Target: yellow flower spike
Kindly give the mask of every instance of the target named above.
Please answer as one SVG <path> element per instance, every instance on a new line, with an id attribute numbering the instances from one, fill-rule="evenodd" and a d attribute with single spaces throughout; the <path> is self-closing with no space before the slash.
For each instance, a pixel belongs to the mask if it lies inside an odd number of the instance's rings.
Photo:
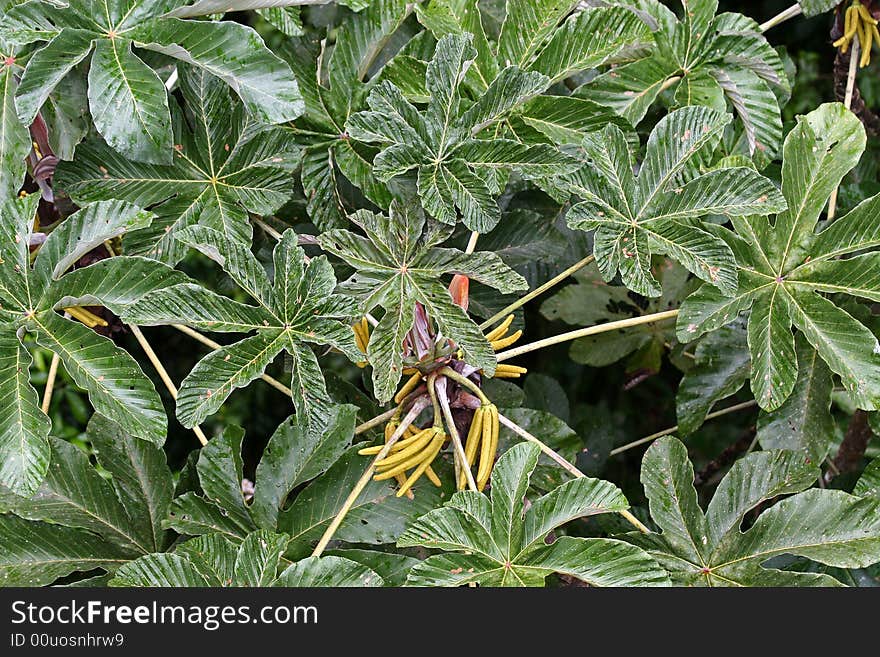
<path id="1" fill-rule="evenodd" d="M 523 374 L 527 373 L 527 369 L 523 367 L 506 364 L 499 364 L 496 368 L 494 378 L 518 378 Z"/>
<path id="2" fill-rule="evenodd" d="M 871 28 L 875 28 L 876 29 L 874 25 L 863 24 L 862 24 L 865 37 L 865 42 L 863 42 L 863 48 L 860 60 L 860 67 L 863 68 L 870 64 L 870 60 L 873 32 Z"/>
<path id="3" fill-rule="evenodd" d="M 370 337 L 370 326 L 365 316 L 360 321 L 352 326 L 355 336 L 356 345 L 361 352 L 366 354 Z M 362 369 L 366 366 L 368 361 L 359 361 L 355 364 Z"/>
<path id="4" fill-rule="evenodd" d="M 488 426 L 488 432 L 484 432 L 483 439 L 484 443 L 481 451 L 480 472 L 477 479 L 477 486 L 479 491 L 483 490 L 488 482 L 494 463 L 499 441 L 500 427 L 498 409 L 493 403 L 486 408 L 488 417 L 484 419 L 484 426 Z"/>
<path id="5" fill-rule="evenodd" d="M 431 483 L 437 487 L 442 487 L 442 483 L 440 479 L 435 472 L 432 467 L 428 466 L 425 471 L 425 474 L 431 482 Z M 410 496 L 412 495 L 412 491 L 407 491 L 407 495 Z"/>
<path id="6" fill-rule="evenodd" d="M 489 475 L 493 462 L 493 454 L 491 454 L 492 440 L 492 435 L 493 431 L 492 426 L 493 420 L 492 409 L 495 404 L 490 404 L 483 407 L 483 417 L 481 431 L 481 445 L 478 471 L 476 480 L 478 490 L 482 490 L 488 480 Z"/>
<path id="7" fill-rule="evenodd" d="M 396 496 L 401 497 L 407 493 L 416 482 L 425 472 L 439 453 L 447 437 L 441 432 L 435 437 L 428 450 L 428 453 L 424 460 L 412 474 L 408 478 L 401 489 L 397 492 Z"/>
<path id="8" fill-rule="evenodd" d="M 505 318 L 504 322 L 490 332 L 485 336 L 488 341 L 496 340 L 505 335 L 513 321 L 515 315 L 511 314 Z"/>
<path id="9" fill-rule="evenodd" d="M 395 403 L 400 404 L 419 384 L 422 377 L 421 373 L 415 372 L 400 389 L 397 393 L 394 398 Z"/>
<path id="10" fill-rule="evenodd" d="M 97 326 L 108 327 L 108 322 L 102 318 L 81 307 L 76 306 L 74 307 L 65 308 L 65 311 L 72 317 L 78 320 L 89 328 L 94 328 Z"/>
<path id="11" fill-rule="evenodd" d="M 833 43 L 834 47 L 840 48 L 841 53 L 847 53 L 854 39 L 858 39 L 861 51 L 859 65 L 862 69 L 870 64 L 871 49 L 875 40 L 880 42 L 880 33 L 876 28 L 878 22 L 866 7 L 856 0 L 846 11 L 844 17 L 844 35 Z"/>
<path id="12" fill-rule="evenodd" d="M 389 442 L 399 426 L 399 417 L 395 416 L 391 421 L 386 424 L 384 432 L 385 442 Z M 390 448 L 390 453 L 395 453 L 406 447 L 406 440 L 400 440 Z M 400 474 L 395 478 L 400 486 L 405 482 L 406 478 L 405 474 Z M 408 437 L 413 426 L 409 425 L 404 431 L 403 437 Z M 374 453 L 378 454 L 381 450 L 383 446 L 379 446 L 379 450 Z M 414 496 L 411 493 L 407 496 L 412 500 Z"/>
<path id="13" fill-rule="evenodd" d="M 858 13 L 852 6 L 845 11 L 844 30 L 844 35 L 832 44 L 835 47 L 840 48 L 843 53 L 847 52 L 851 39 L 857 33 Z"/>
<path id="14" fill-rule="evenodd" d="M 511 345 L 517 341 L 522 335 L 522 330 L 518 330 L 514 333 L 501 339 L 490 341 L 490 344 L 494 351 L 498 351 Z"/>
<path id="15" fill-rule="evenodd" d="M 413 438 L 412 443 L 400 451 L 377 462 L 376 467 L 380 469 L 384 469 L 408 461 L 411 457 L 420 453 L 432 440 L 435 436 L 437 431 L 443 431 L 435 427 L 423 430 L 418 436 Z"/>
<path id="16" fill-rule="evenodd" d="M 465 446 L 465 457 L 469 468 L 473 465 L 479 448 L 484 412 L 484 407 L 482 406 L 475 410 L 468 434 Z M 467 478 L 463 468 L 459 473 L 457 484 L 459 490 L 464 490 L 467 485 Z"/>

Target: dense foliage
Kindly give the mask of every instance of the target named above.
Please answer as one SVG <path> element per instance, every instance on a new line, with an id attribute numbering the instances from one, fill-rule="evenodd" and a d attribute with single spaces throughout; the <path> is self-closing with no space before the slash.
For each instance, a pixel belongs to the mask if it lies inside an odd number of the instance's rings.
<path id="1" fill-rule="evenodd" d="M 714 0 L 349 0 L 332 3 L 265 0 L 0 0 L 0 584 L 96 586 L 812 586 L 875 585 L 880 579 L 880 322 L 880 230 L 879 85 L 867 75 L 880 12 L 879 0 L 806 0 L 755 19 Z"/>

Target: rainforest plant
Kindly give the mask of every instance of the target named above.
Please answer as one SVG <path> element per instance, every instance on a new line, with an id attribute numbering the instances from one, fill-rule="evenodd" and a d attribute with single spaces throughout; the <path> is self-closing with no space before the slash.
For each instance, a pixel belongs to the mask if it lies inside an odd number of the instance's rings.
<path id="1" fill-rule="evenodd" d="M 93 3 L 0 0 L 0 583 L 5 585 L 150 586 L 819 586 L 876 584 L 880 575 L 879 431 L 880 383 L 880 173 L 873 85 L 859 83 L 877 44 L 877 0 L 805 0 L 770 18 L 732 12 L 719 0 L 482 0 L 304 2 L 133 0 Z M 837 84 L 804 92 L 796 42 L 775 43 L 773 28 L 800 15 L 825 16 L 817 55 L 833 70 Z"/>

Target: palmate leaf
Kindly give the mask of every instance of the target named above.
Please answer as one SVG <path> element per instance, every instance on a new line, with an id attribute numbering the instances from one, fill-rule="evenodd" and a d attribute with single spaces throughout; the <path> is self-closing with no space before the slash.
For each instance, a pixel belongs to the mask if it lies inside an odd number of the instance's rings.
<path id="1" fill-rule="evenodd" d="M 395 496 L 395 481 L 371 481 L 361 493 L 334 534 L 334 539 L 348 543 L 379 545 L 394 543 L 413 520 L 435 508 L 450 494 L 451 490 L 436 487 L 428 481 L 421 481 L 414 486 L 414 500 Z M 341 510 L 349 493 L 364 473 L 364 458 L 356 452 L 366 445 L 361 443 L 350 447 L 333 466 L 307 486 L 279 516 L 277 529 L 292 536 L 286 556 L 299 559 L 311 553 L 315 545 Z M 452 479 L 445 471 L 438 469 L 438 475 L 444 482 Z M 436 461 L 437 468 L 444 466 L 441 462 Z"/>
<path id="2" fill-rule="evenodd" d="M 391 198 L 388 189 L 374 177 L 371 165 L 376 149 L 351 140 L 345 132 L 345 123 L 352 112 L 361 108 L 367 89 L 368 75 L 372 70 L 375 77 L 381 75 L 380 58 L 381 47 L 403 23 L 412 10 L 412 5 L 403 0 L 376 0 L 358 13 L 348 17 L 338 32 L 335 46 L 327 53 L 321 43 L 320 49 L 314 48 L 305 40 L 293 42 L 281 51 L 291 65 L 306 103 L 303 115 L 294 122 L 291 136 L 303 149 L 303 160 L 300 175 L 310 218 L 321 230 L 344 225 L 346 209 L 340 187 L 346 180 L 358 188 L 365 197 L 380 207 L 387 208 Z M 327 75 L 318 70 L 322 63 L 326 67 Z"/>
<path id="3" fill-rule="evenodd" d="M 173 490 L 171 474 L 161 448 L 133 437 L 118 425 L 95 414 L 89 424 L 86 436 L 97 450 L 98 463 L 113 477 L 107 478 L 91 465 L 87 454 L 71 444 L 56 438 L 51 439 L 51 465 L 45 479 L 32 498 L 23 498 L 0 486 L 0 542 L 3 546 L 0 580 L 4 585 L 30 585 L 50 584 L 59 577 L 78 571 L 91 571 L 97 568 L 112 572 L 122 564 L 138 557 L 167 549 L 171 537 L 159 526 L 171 501 Z"/>
<path id="4" fill-rule="evenodd" d="M 562 192 L 573 194 L 583 199 L 569 210 L 566 219 L 569 227 L 595 231 L 594 252 L 604 278 L 608 282 L 619 272 L 626 287 L 646 296 L 660 296 L 661 287 L 650 271 L 651 255 L 656 253 L 669 255 L 697 276 L 717 287 L 720 294 L 732 295 L 737 290 L 737 275 L 733 253 L 724 241 L 698 223 L 698 219 L 709 214 L 736 216 L 771 213 L 785 208 L 785 200 L 770 181 L 747 167 L 722 168 L 697 176 L 696 161 L 701 151 L 714 145 L 729 120 L 729 116 L 704 107 L 687 107 L 670 113 L 657 124 L 649 138 L 645 158 L 636 177 L 623 132 L 614 125 L 584 139 L 583 147 L 591 164 L 570 175 L 554 177 L 549 183 Z"/>
<path id="5" fill-rule="evenodd" d="M 458 491 L 442 508 L 433 510 L 416 520 L 397 542 L 399 547 L 420 546 L 443 550 L 443 554 L 428 557 L 410 571 L 407 583 L 413 585 L 454 586 L 476 583 L 486 586 L 542 586 L 546 577 L 555 572 L 570 575 L 596 586 L 648 586 L 669 584 L 664 571 L 643 551 L 613 539 L 560 537 L 548 545 L 544 540 L 551 531 L 576 518 L 623 510 L 629 507 L 625 497 L 614 485 L 597 479 L 582 478 L 569 481 L 524 508 L 524 497 L 540 453 L 534 445 L 522 443 L 507 451 L 495 466 L 490 498 L 472 491 Z"/>
<path id="6" fill-rule="evenodd" d="M 798 377 L 792 393 L 780 407 L 771 412 L 763 412 L 758 416 L 757 437 L 763 449 L 785 449 L 800 452 L 812 463 L 822 463 L 836 435 L 835 424 L 831 411 L 833 384 L 832 373 L 819 354 L 801 335 L 796 338 Z M 746 357 L 748 350 L 743 350 Z"/>
<path id="7" fill-rule="evenodd" d="M 181 384 L 177 402 L 177 417 L 186 426 L 194 426 L 219 409 L 234 389 L 244 387 L 262 374 L 270 363 L 283 351 L 290 355 L 292 397 L 298 415 L 306 422 L 322 423 L 332 406 L 317 359 L 310 344 L 330 346 L 342 351 L 353 362 L 361 359 L 349 321 L 357 314 L 352 299 L 333 293 L 337 281 L 326 257 L 313 258 L 308 262 L 293 230 L 285 231 L 274 252 L 275 281 L 271 286 L 262 266 L 248 248 L 210 227 L 192 226 L 179 232 L 177 239 L 203 253 L 221 265 L 238 285 L 259 303 L 255 306 L 245 305 L 191 284 L 172 285 L 144 296 L 124 312 L 124 320 L 131 323 L 151 326 L 184 323 L 193 327 L 222 332 L 255 332 L 251 336 L 210 353 L 199 362 Z"/>
<path id="8" fill-rule="evenodd" d="M 299 155 L 284 129 L 259 125 L 241 103 L 232 99 L 226 85 L 202 70 L 181 66 L 180 87 L 186 101 L 185 112 L 174 107 L 176 133 L 166 150 L 175 163 L 165 166 L 132 161 L 98 140 L 92 140 L 80 146 L 74 162 L 62 162 L 56 173 L 55 184 L 80 203 L 111 199 L 121 199 L 151 209 L 157 216 L 149 227 L 125 235 L 126 253 L 151 257 L 172 265 L 182 258 L 188 248 L 175 238 L 180 230 L 195 224 L 208 226 L 220 232 L 228 239 L 250 244 L 252 227 L 247 213 L 270 214 L 286 202 L 293 192 L 291 173 L 298 164 Z"/>
<path id="9" fill-rule="evenodd" d="M 107 4 L 103 11 L 94 11 L 91 2 L 75 0 L 64 7 L 32 0 L 9 10 L 0 22 L 0 36 L 21 41 L 48 41 L 30 59 L 21 80 L 16 99 L 18 114 L 25 126 L 31 123 L 54 87 L 76 65 L 93 52 L 89 72 L 89 105 L 95 125 L 107 143 L 130 159 L 164 165 L 172 164 L 172 124 L 164 85 L 155 72 L 131 51 L 133 47 L 152 50 L 192 65 L 224 81 L 238 94 L 251 117 L 263 123 L 280 123 L 294 119 L 303 112 L 303 102 L 289 67 L 269 50 L 254 29 L 232 22 L 187 21 L 163 16 L 175 3 L 162 0 L 142 0 L 121 4 Z M 34 21 L 41 29 L 33 30 Z"/>
<path id="10" fill-rule="evenodd" d="M 764 566 L 769 559 L 786 554 L 800 556 L 826 565 L 844 568 L 861 568 L 880 561 L 880 506 L 876 499 L 856 497 L 837 490 L 808 489 L 820 474 L 818 467 L 806 462 L 801 454 L 788 451 L 772 451 L 753 453 L 737 461 L 718 486 L 705 513 L 698 505 L 693 482 L 693 470 L 684 445 L 673 436 L 657 440 L 644 455 L 641 476 L 654 521 L 662 532 L 644 535 L 628 534 L 627 540 L 646 549 L 668 572 L 674 584 L 712 586 L 834 586 L 840 583 L 827 574 L 792 572 Z M 747 512 L 777 496 L 794 494 L 765 510 L 747 531 L 740 531 L 740 523 Z"/>
<path id="11" fill-rule="evenodd" d="M 880 282 L 874 274 L 876 254 L 870 253 L 839 261 L 835 257 L 880 246 L 875 218 L 880 197 L 869 198 L 820 233 L 815 232 L 817 220 L 834 188 L 859 159 L 865 143 L 864 130 L 857 118 L 839 104 L 827 104 L 799 119 L 797 127 L 789 133 L 784 146 L 782 191 L 789 209 L 779 215 L 772 226 L 763 219 L 747 217 L 734 219 L 735 233 L 722 229 L 717 232 L 734 250 L 740 275 L 739 288 L 734 296 L 726 297 L 705 285 L 684 302 L 678 320 L 679 339 L 685 342 L 734 320 L 739 312 L 751 309 L 748 324 L 752 390 L 760 406 L 769 412 L 781 406 L 793 391 L 799 374 L 792 325 L 798 329 L 834 373 L 839 375 L 857 407 L 873 411 L 880 403 L 880 347 L 874 334 L 821 293 L 843 293 L 873 300 L 880 298 Z"/>
<path id="12" fill-rule="evenodd" d="M 18 120 L 14 99 L 18 84 L 16 76 L 20 74 L 20 67 L 13 62 L 17 53 L 15 48 L 0 38 L 0 199 L 15 195 L 23 182 L 26 168 L 25 160 L 31 148 L 31 140 L 27 128 Z"/>
<path id="13" fill-rule="evenodd" d="M 260 529 L 250 534 L 239 544 L 235 544 L 219 535 L 208 535 L 192 539 L 179 545 L 173 553 L 147 555 L 129 563 L 118 570 L 108 585 L 119 587 L 257 587 L 277 586 L 322 587 L 333 586 L 366 587 L 383 585 L 382 578 L 364 565 L 339 556 L 313 557 L 291 564 L 281 558 L 290 537 Z"/>
<path id="14" fill-rule="evenodd" d="M 495 365 L 494 353 L 482 333 L 464 310 L 454 303 L 440 278 L 449 274 L 462 274 L 505 293 L 526 289 L 526 281 L 506 265 L 496 254 L 489 252 L 464 253 L 458 250 L 436 246 L 451 235 L 452 228 L 427 221 L 418 208 L 395 201 L 388 216 L 361 211 L 349 217 L 364 231 L 365 236 L 339 229 L 328 231 L 317 239 L 324 250 L 341 258 L 357 271 L 343 286 L 344 290 L 360 299 L 364 313 L 381 306 L 385 312 L 370 338 L 366 355 L 373 366 L 374 395 L 382 402 L 392 397 L 403 370 L 402 340 L 413 325 L 416 303 L 422 304 L 443 335 L 457 343 L 470 363 L 493 373 Z"/>
<path id="15" fill-rule="evenodd" d="M 497 225 L 501 214 L 492 190 L 479 173 L 484 172 L 517 170 L 529 176 L 575 170 L 578 161 L 549 144 L 524 145 L 510 140 L 483 140 L 473 138 L 485 128 L 508 116 L 518 105 L 541 92 L 550 82 L 543 74 L 525 71 L 515 66 L 503 69 L 476 101 L 467 106 L 462 91 L 464 77 L 478 55 L 471 34 L 450 34 L 440 39 L 426 71 L 425 83 L 430 99 L 424 114 L 406 99 L 400 89 L 385 80 L 372 89 L 367 99 L 370 109 L 351 116 L 346 124 L 347 133 L 360 141 L 383 144 L 374 162 L 376 176 L 383 182 L 416 169 L 418 193 L 425 210 L 440 222 L 455 225 L 459 214 L 467 227 L 477 232 L 488 232 Z"/>
<path id="16" fill-rule="evenodd" d="M 694 353 L 694 366 L 685 373 L 681 380 L 676 396 L 676 411 L 679 435 L 686 436 L 692 433 L 702 425 L 707 415 L 717 402 L 738 392 L 749 378 L 750 364 L 745 327 L 745 322 L 730 325 L 708 335 L 699 342 Z"/>
<path id="17" fill-rule="evenodd" d="M 576 3 L 555 0 L 535 2 L 531 0 L 515 0 L 509 2 L 496 57 L 486 35 L 480 10 L 475 0 L 433 0 L 416 8 L 420 22 L 439 39 L 448 34 L 471 33 L 477 54 L 474 64 L 477 74 L 474 79 L 482 89 L 488 88 L 500 69 L 510 66 L 537 71 L 547 76 L 551 82 L 556 82 L 576 72 L 594 68 L 626 53 L 637 51 L 651 38 L 649 28 L 633 12 L 617 7 L 587 8 L 571 12 Z"/>
<path id="18" fill-rule="evenodd" d="M 503 41 L 496 56 L 485 34 L 482 14 L 475 0 L 434 0 L 426 5 L 417 5 L 416 12 L 421 23 L 439 40 L 447 34 L 472 34 L 476 58 L 464 77 L 465 86 L 473 87 L 471 94 L 478 98 L 508 66 L 544 74 L 551 84 L 581 71 L 594 68 L 641 51 L 650 37 L 649 27 L 631 11 L 619 7 L 579 8 L 573 11 L 571 2 L 511 2 L 505 20 Z M 613 123 L 628 131 L 632 127 L 612 110 L 594 102 L 569 96 L 540 95 L 514 109 L 513 114 L 492 128 L 496 138 L 506 133 L 524 143 L 580 144 L 585 134 Z M 390 67 L 388 76 L 413 102 L 429 101 L 427 90 L 422 91 L 427 63 L 412 58 Z M 408 91 L 416 83 L 419 87 L 418 93 Z"/>
<path id="19" fill-rule="evenodd" d="M 70 216 L 53 231 L 41 247 L 31 268 L 29 250 L 38 197 L 6 200 L 0 207 L 3 245 L 0 249 L 0 334 L 3 346 L 2 364 L 5 369 L 2 417 L 6 418 L 0 440 L 0 460 L 3 464 L 1 484 L 24 496 L 33 493 L 40 482 L 48 464 L 46 441 L 50 424 L 38 409 L 36 394 L 28 381 L 29 356 L 20 342 L 23 331 L 35 334 L 37 343 L 59 355 L 62 364 L 77 385 L 86 390 L 96 411 L 123 425 L 138 438 L 161 444 L 165 439 L 166 419 L 163 406 L 150 380 L 143 373 L 135 360 L 112 342 L 78 322 L 62 317 L 58 311 L 82 301 L 106 306 L 118 314 L 130 301 L 158 287 L 186 280 L 186 276 L 157 263 L 140 258 L 116 257 L 67 274 L 67 270 L 92 248 L 124 232 L 149 225 L 151 215 L 123 202 L 107 202 L 91 205 Z"/>
<path id="20" fill-rule="evenodd" d="M 298 485 L 324 472 L 348 447 L 354 430 L 355 408 L 347 405 L 335 406 L 321 426 L 311 429 L 305 427 L 293 417 L 284 422 L 269 441 L 257 470 L 256 486 L 252 503 L 246 504 L 242 491 L 242 466 L 241 449 L 244 432 L 238 427 L 229 427 L 200 451 L 196 467 L 202 494 L 188 492 L 176 498 L 171 506 L 167 525 L 179 533 L 186 535 L 220 534 L 234 542 L 239 542 L 255 529 L 276 530 L 280 513 L 290 492 Z"/>
<path id="21" fill-rule="evenodd" d="M 256 529 L 285 532 L 291 540 L 285 549 L 290 558 L 306 557 L 339 511 L 348 493 L 363 472 L 363 458 L 356 452 L 363 444 L 350 447 L 355 421 L 355 407 L 339 404 L 323 425 L 305 430 L 293 417 L 282 423 L 267 445 L 257 470 L 253 500 L 246 503 L 242 491 L 242 429 L 229 427 L 200 451 L 196 467 L 201 492 L 189 491 L 177 497 L 171 505 L 166 525 L 184 536 L 219 535 L 237 545 Z M 381 481 L 369 484 L 336 532 L 335 538 L 347 542 L 377 544 L 394 542 L 405 529 L 407 522 L 435 507 L 440 501 L 442 492 L 426 481 L 415 486 L 415 501 L 393 497 L 394 482 Z M 290 492 L 308 482 L 290 501 Z"/>
<path id="22" fill-rule="evenodd" d="M 700 105 L 722 110 L 727 99 L 740 120 L 748 154 L 760 152 L 771 158 L 777 153 L 782 140 L 782 122 L 779 102 L 774 90 L 785 98 L 791 91 L 781 58 L 765 39 L 757 22 L 740 14 L 730 13 L 717 14 L 718 0 L 682 0 L 683 11 L 681 20 L 655 0 L 648 0 L 637 3 L 622 0 L 614 3 L 629 8 L 651 26 L 654 42 L 650 48 L 635 51 L 628 61 L 595 78 L 575 91 L 574 95 L 611 107 L 635 125 L 639 123 L 663 90 L 675 85 L 674 98 L 679 106 Z"/>

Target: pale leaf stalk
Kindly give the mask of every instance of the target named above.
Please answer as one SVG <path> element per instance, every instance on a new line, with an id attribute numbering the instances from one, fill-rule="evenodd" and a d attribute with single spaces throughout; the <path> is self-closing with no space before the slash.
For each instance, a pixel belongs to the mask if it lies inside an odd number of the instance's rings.
<path id="1" fill-rule="evenodd" d="M 517 309 L 562 281 L 571 276 L 594 261 L 594 255 L 589 255 L 571 266 L 549 280 L 534 290 L 521 297 L 479 325 L 481 330 L 485 330 Z"/>
<path id="2" fill-rule="evenodd" d="M 499 422 L 524 439 L 538 446 L 542 452 L 575 477 L 578 478 L 583 478 L 587 476 L 575 466 L 535 436 L 519 425 L 502 414 L 499 414 Z M 642 533 L 650 533 L 649 529 L 627 510 L 624 510 L 619 512 L 622 517 L 635 527 Z"/>
<path id="3" fill-rule="evenodd" d="M 676 83 L 681 80 L 681 76 L 672 76 L 664 81 L 660 86 L 659 90 L 660 92 L 664 91 L 672 86 Z"/>
<path id="4" fill-rule="evenodd" d="M 57 377 L 58 368 L 60 361 L 60 357 L 57 353 L 53 352 L 47 377 L 46 387 L 45 387 L 41 405 L 42 412 L 48 415 L 55 384 Z M 70 319 L 70 314 L 65 311 L 63 317 Z M 113 254 L 108 245 L 108 250 Z"/>
<path id="5" fill-rule="evenodd" d="M 675 433 L 680 428 L 676 425 L 624 445 L 614 449 L 609 452 L 609 456 L 613 456 L 622 453 L 640 445 L 651 442 L 659 438 Z M 707 414 L 705 419 L 710 420 L 734 412 L 755 406 L 757 402 L 754 400 L 750 400 Z"/>
<path id="6" fill-rule="evenodd" d="M 275 239 L 281 241 L 282 235 L 278 231 L 267 223 L 261 218 L 255 215 L 251 215 L 251 220 L 261 228 L 262 230 Z"/>
<path id="7" fill-rule="evenodd" d="M 465 254 L 472 254 L 476 247 L 478 239 L 480 234 L 474 230 L 470 235 L 468 242 L 465 249 Z"/>
<path id="8" fill-rule="evenodd" d="M 168 374 L 165 368 L 138 326 L 134 325 L 129 325 L 130 329 L 155 369 L 172 398 L 176 401 L 178 396 L 178 389 Z M 201 428 L 197 424 L 191 429 L 203 447 L 208 444 L 208 440 Z"/>
<path id="9" fill-rule="evenodd" d="M 395 407 L 359 425 L 355 428 L 354 433 L 356 435 L 363 433 L 390 420 L 399 411 L 399 407 Z"/>
<path id="10" fill-rule="evenodd" d="M 214 350 L 221 349 L 223 346 L 189 327 L 179 324 L 171 324 L 172 327 L 191 337 Z M 262 380 L 286 395 L 292 397 L 292 393 L 291 389 L 272 377 L 264 373 L 259 376 Z"/>
<path id="11" fill-rule="evenodd" d="M 471 466 L 467 459 L 462 442 L 457 430 L 451 410 L 444 380 L 442 386 L 439 378 L 434 380 L 434 386 L 446 423 L 449 435 L 453 444 L 456 461 L 459 467 L 457 469 L 463 469 L 468 485 L 469 489 L 476 492 L 478 489 L 472 473 Z M 458 475 L 455 480 L 458 481 Z"/>
<path id="12" fill-rule="evenodd" d="M 644 324 L 659 322 L 674 318 L 679 314 L 679 310 L 675 309 L 658 313 L 605 323 L 572 331 L 507 350 L 497 354 L 497 361 L 501 362 L 535 350 L 580 338 L 615 330 L 627 328 Z"/>
<path id="13" fill-rule="evenodd" d="M 759 28 L 762 33 L 790 19 L 798 16 L 802 14 L 802 9 L 800 4 L 796 3 L 789 7 L 767 21 L 759 26 Z"/>
<path id="14" fill-rule="evenodd" d="M 426 395 L 416 401 L 382 449 L 372 460 L 344 502 L 341 508 L 325 531 L 315 548 L 311 556 L 319 557 L 324 551 L 345 518 L 364 489 L 369 483 L 374 473 L 377 463 L 386 457 L 395 443 L 401 438 L 406 430 L 415 420 L 418 416 L 430 403 Z"/>
<path id="15" fill-rule="evenodd" d="M 60 356 L 56 353 L 53 352 L 47 377 L 46 388 L 45 386 L 41 407 L 42 412 L 48 415 L 60 360 Z"/>
<path id="16" fill-rule="evenodd" d="M 852 101 L 859 58 L 860 44 L 858 38 L 854 38 L 851 43 L 849 67 L 845 92 L 844 104 L 847 110 L 851 110 Z M 827 213 L 827 218 L 829 222 L 835 218 L 839 187 L 839 185 L 834 188 L 829 199 Z"/>

